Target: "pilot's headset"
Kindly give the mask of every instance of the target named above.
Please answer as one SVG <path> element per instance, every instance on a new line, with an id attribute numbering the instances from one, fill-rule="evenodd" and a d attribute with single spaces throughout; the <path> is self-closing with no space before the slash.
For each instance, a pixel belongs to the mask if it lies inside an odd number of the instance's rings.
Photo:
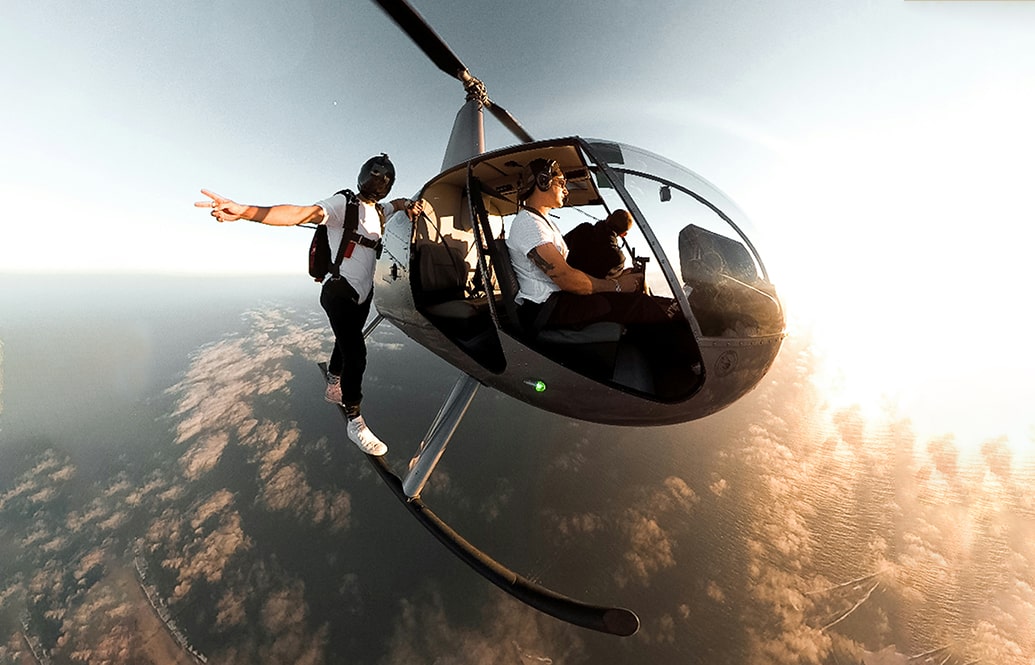
<path id="1" fill-rule="evenodd" d="M 531 161 L 523 168 L 519 185 L 521 193 L 520 200 L 526 200 L 536 188 L 541 191 L 548 191 L 554 178 L 563 176 L 563 172 L 556 160 L 541 158 L 536 158 Z"/>
<path id="2" fill-rule="evenodd" d="M 395 181 L 395 169 L 387 154 L 383 153 L 378 156 L 372 157 L 364 163 L 360 170 L 357 183 L 360 195 L 371 201 L 379 201 L 388 195 Z"/>

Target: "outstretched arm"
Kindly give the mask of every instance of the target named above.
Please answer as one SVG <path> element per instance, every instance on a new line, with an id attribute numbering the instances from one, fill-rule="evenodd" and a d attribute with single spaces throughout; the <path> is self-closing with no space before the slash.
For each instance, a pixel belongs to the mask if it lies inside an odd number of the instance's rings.
<path id="1" fill-rule="evenodd" d="M 624 274 L 613 279 L 598 279 L 570 266 L 554 245 L 547 243 L 533 248 L 528 255 L 534 264 L 538 267 L 558 286 L 565 291 L 581 295 L 605 292 L 631 292 L 640 288 L 640 278 L 638 274 Z"/>
<path id="2" fill-rule="evenodd" d="M 310 222 L 319 222 L 323 220 L 324 214 L 323 209 L 316 205 L 304 206 L 286 205 L 266 206 L 249 206 L 243 205 L 203 188 L 201 192 L 211 200 L 195 202 L 195 207 L 211 209 L 211 215 L 221 222 L 228 221 L 234 221 L 242 219 L 260 222 L 267 225 L 284 226 L 292 226 Z"/>

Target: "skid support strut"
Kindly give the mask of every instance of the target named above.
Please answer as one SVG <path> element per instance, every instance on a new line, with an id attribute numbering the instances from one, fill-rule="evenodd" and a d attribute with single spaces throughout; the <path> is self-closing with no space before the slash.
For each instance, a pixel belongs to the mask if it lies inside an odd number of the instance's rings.
<path id="1" fill-rule="evenodd" d="M 409 464 L 409 470 L 403 482 L 405 495 L 411 499 L 418 497 L 442 455 L 448 443 L 473 399 L 479 385 L 478 381 L 469 375 L 463 373 L 454 386 Z"/>

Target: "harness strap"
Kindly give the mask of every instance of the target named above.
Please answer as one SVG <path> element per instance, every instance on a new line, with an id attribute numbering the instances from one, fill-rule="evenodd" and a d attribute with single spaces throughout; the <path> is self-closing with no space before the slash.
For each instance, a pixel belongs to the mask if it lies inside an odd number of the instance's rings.
<path id="1" fill-rule="evenodd" d="M 360 234 L 357 232 L 354 231 L 350 232 L 344 232 L 342 242 L 346 243 L 350 241 L 358 245 L 372 249 L 379 250 L 381 246 L 381 240 L 374 240 Z"/>
<path id="2" fill-rule="evenodd" d="M 382 245 L 381 240 L 374 240 L 358 234 L 358 219 L 360 202 L 355 193 L 346 189 L 336 193 L 346 198 L 346 207 L 342 238 L 334 261 L 329 270 L 329 274 L 334 278 L 340 277 L 340 267 L 345 255 L 347 246 L 351 243 L 372 249 L 380 256 Z M 382 232 L 385 224 L 385 217 L 380 205 L 375 203 L 374 207 L 378 215 Z"/>

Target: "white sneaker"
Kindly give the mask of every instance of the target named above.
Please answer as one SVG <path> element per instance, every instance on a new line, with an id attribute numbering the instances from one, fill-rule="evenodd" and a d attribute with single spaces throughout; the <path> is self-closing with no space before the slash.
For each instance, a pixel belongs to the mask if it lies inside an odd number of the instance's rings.
<path id="1" fill-rule="evenodd" d="M 342 392 L 340 382 L 340 380 L 334 378 L 333 382 L 329 380 L 325 393 L 325 400 L 334 404 L 342 404 Z"/>
<path id="2" fill-rule="evenodd" d="M 366 425 L 361 415 L 354 418 L 350 418 L 347 423 L 347 435 L 364 453 L 374 456 L 381 456 L 387 453 L 388 448 Z"/>

